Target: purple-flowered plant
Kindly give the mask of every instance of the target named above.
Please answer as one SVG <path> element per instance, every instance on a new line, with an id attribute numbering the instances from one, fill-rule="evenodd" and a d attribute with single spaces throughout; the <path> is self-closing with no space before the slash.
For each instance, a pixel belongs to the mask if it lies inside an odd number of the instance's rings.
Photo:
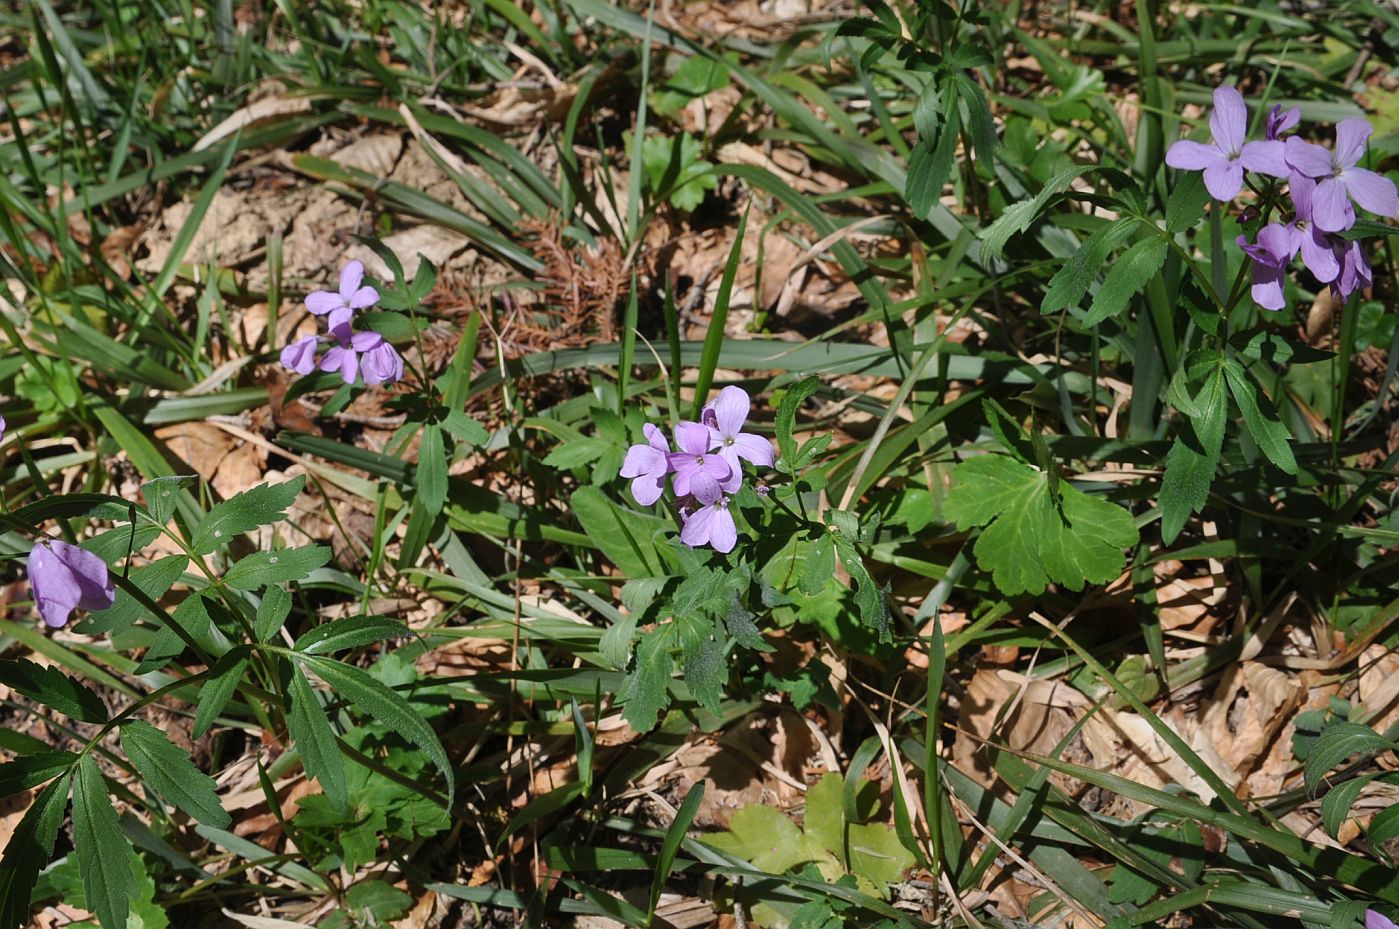
<path id="1" fill-rule="evenodd" d="M 1399 195 L 1393 182 L 1375 172 L 1357 166 L 1364 153 L 1372 128 L 1365 119 L 1352 117 L 1340 121 L 1336 127 L 1336 146 L 1334 152 L 1292 136 L 1286 142 L 1286 160 L 1292 170 L 1319 181 L 1313 197 L 1314 222 L 1325 232 L 1340 232 L 1350 227 L 1355 220 L 1350 201 L 1371 212 L 1391 218 L 1399 214 Z"/>
<path id="2" fill-rule="evenodd" d="M 1285 308 L 1284 289 L 1284 272 L 1295 251 L 1292 246 L 1292 236 L 1287 227 L 1274 223 L 1259 230 L 1257 244 L 1249 244 L 1244 236 L 1238 236 L 1237 243 L 1252 260 L 1252 295 L 1255 302 L 1266 309 L 1279 310 Z"/>
<path id="3" fill-rule="evenodd" d="M 1367 909 L 1365 914 L 1364 921 L 1365 929 L 1399 929 L 1395 922 L 1377 911 Z"/>
<path id="4" fill-rule="evenodd" d="M 1295 107 L 1283 112 L 1280 104 L 1273 107 L 1266 119 L 1265 130 L 1265 141 L 1278 141 L 1283 133 L 1295 128 L 1300 123 L 1301 113 L 1300 108 Z"/>
<path id="5" fill-rule="evenodd" d="M 1336 296 L 1343 300 L 1348 299 L 1351 293 L 1369 287 L 1372 282 L 1372 273 L 1361 244 L 1358 240 L 1352 240 L 1338 245 L 1340 268 L 1338 276 L 1331 284 L 1332 289 Z"/>
<path id="6" fill-rule="evenodd" d="M 1247 109 L 1242 96 L 1236 88 L 1222 85 L 1214 91 L 1213 98 L 1215 106 L 1209 120 L 1213 142 L 1208 144 L 1185 140 L 1175 141 L 1166 154 L 1166 163 L 1172 167 L 1188 170 L 1201 170 L 1206 188 L 1215 199 L 1226 202 L 1235 198 L 1243 187 L 1245 170 L 1284 178 L 1288 172 L 1282 143 L 1275 141 L 1244 142 L 1248 124 Z"/>
<path id="7" fill-rule="evenodd" d="M 659 428 L 649 422 L 642 427 L 646 442 L 628 447 L 619 475 L 631 479 L 631 494 L 639 504 L 649 506 L 662 498 L 668 477 L 678 501 L 678 512 L 682 523 L 681 542 L 692 547 L 710 546 L 725 554 L 737 545 L 737 527 L 731 510 L 731 496 L 741 488 L 743 478 L 742 461 L 761 467 L 771 467 L 775 459 L 770 439 L 742 431 L 750 408 L 750 397 L 741 387 L 729 386 L 701 410 L 700 422 L 680 422 L 674 430 L 674 451 Z M 767 490 L 760 483 L 759 492 Z"/>
<path id="8" fill-rule="evenodd" d="M 74 609 L 99 610 L 112 606 L 115 600 L 115 586 L 109 575 L 107 564 L 97 555 L 79 547 L 62 541 L 45 539 L 35 544 L 28 557 L 27 565 L 36 608 L 47 625 L 56 628 L 64 626 Z"/>
<path id="9" fill-rule="evenodd" d="M 352 323 L 355 312 L 373 305 L 380 298 L 376 289 L 363 284 L 364 270 L 362 262 L 350 261 L 341 272 L 339 292 L 317 291 L 307 296 L 306 305 L 312 314 L 328 316 L 328 331 L 335 342 L 317 362 L 316 354 L 325 337 L 309 335 L 288 344 L 281 350 L 280 359 L 284 366 L 305 376 L 316 369 L 338 372 L 346 384 L 352 384 L 362 375 L 366 384 L 394 383 L 402 378 L 404 369 L 402 358 L 394 347 L 378 333 L 373 331 L 353 332 Z"/>

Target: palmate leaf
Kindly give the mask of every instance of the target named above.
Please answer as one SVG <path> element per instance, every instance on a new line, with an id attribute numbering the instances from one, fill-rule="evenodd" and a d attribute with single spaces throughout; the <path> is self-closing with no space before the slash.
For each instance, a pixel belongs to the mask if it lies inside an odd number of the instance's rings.
<path id="1" fill-rule="evenodd" d="M 983 455 L 961 463 L 953 471 L 953 486 L 946 503 L 946 513 L 962 531 L 986 525 L 973 550 L 979 563 L 991 572 L 996 586 L 1006 594 L 1041 593 L 1050 582 L 1078 591 L 1087 583 L 1104 584 L 1118 577 L 1126 563 L 1122 549 L 1136 544 L 1139 536 L 1130 513 L 1120 506 L 1085 494 L 1062 481 L 1058 483 L 1059 505 L 1051 494 L 1050 475 L 1004 456 Z"/>

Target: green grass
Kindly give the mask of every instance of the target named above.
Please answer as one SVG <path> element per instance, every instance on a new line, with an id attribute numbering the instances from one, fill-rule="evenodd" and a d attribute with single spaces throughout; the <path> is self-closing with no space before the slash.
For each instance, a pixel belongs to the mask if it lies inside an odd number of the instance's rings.
<path id="1" fill-rule="evenodd" d="M 1368 904 L 1399 913 L 1386 788 L 1399 722 L 1366 700 L 1398 617 L 1392 396 L 1399 353 L 1391 228 L 1368 228 L 1375 284 L 1306 337 L 1315 288 L 1296 273 L 1285 312 L 1268 315 L 1249 301 L 1238 223 L 1161 160 L 1222 82 L 1303 113 L 1304 129 L 1363 114 L 1375 125 L 1369 164 L 1382 170 L 1399 149 L 1393 90 L 1399 15 L 1383 3 L 1132 5 L 882 3 L 725 36 L 695 34 L 696 9 L 571 0 L 452 4 L 38 0 L 5 5 L 0 143 L 0 391 L 8 430 L 0 451 L 8 579 L 19 580 L 36 532 L 82 540 L 118 525 L 105 543 L 120 566 L 132 534 L 122 507 L 170 487 L 168 548 L 139 555 L 120 584 L 130 616 L 92 635 L 45 634 L 22 605 L 0 621 L 0 658 L 34 658 L 93 688 L 116 718 L 85 721 L 9 680 L 0 783 L 39 796 L 0 869 L 0 914 L 16 925 L 29 913 L 21 857 L 42 870 L 32 904 L 66 901 L 110 920 L 133 886 L 132 917 L 184 925 L 229 911 L 334 926 L 384 924 L 429 890 L 466 925 L 554 925 L 581 913 L 652 926 L 665 891 L 790 926 L 1026 925 L 1352 926 Z M 331 191 L 360 221 L 340 234 L 347 250 L 423 224 L 462 236 L 477 263 L 389 268 L 409 386 L 359 399 L 329 374 L 282 382 L 277 326 L 336 271 L 313 278 L 280 235 L 237 268 L 210 267 L 191 244 L 214 223 L 214 194 L 276 185 Z M 646 776 L 693 746 L 779 718 L 789 727 L 804 713 L 825 735 L 844 775 L 843 823 L 892 829 L 917 864 L 905 883 L 869 878 L 847 849 L 793 851 L 771 869 L 708 844 L 715 784 L 690 792 Z M 673 424 L 732 382 L 754 393 L 756 427 L 783 446 L 770 497 L 735 497 L 745 525 L 733 560 L 677 546 L 670 510 L 637 508 L 616 471 L 644 421 Z M 158 430 L 180 423 L 253 435 L 262 469 L 308 476 L 276 546 L 330 545 L 331 560 L 294 578 L 282 633 L 267 599 L 221 578 L 274 534 L 201 547 L 197 529 L 223 495 L 210 481 L 138 484 L 211 470 Z M 1197 738 L 1213 698 L 1268 705 L 1232 682 L 1265 667 L 1303 688 L 1273 732 L 1276 792 L 1250 795 Z M 229 828 L 197 820 L 96 727 L 119 728 L 153 706 L 187 732 L 200 719 L 195 765 L 241 799 Z M 850 295 L 840 305 L 784 316 L 751 302 L 758 231 Z M 1087 738 L 1121 716 L 1165 755 L 1166 785 L 1085 763 Z M 337 164 L 338 144 L 387 133 L 417 140 L 445 183 Z M 1206 648 L 1163 623 L 1163 583 L 1213 577 Z M 1070 572 L 1017 584 L 998 568 L 1087 551 L 1074 512 L 1128 523 Z M 125 235 L 183 200 L 193 205 L 164 263 L 141 270 Z M 607 298 L 571 304 L 547 237 L 578 267 L 619 282 Z M 1031 744 L 1022 714 L 1052 681 L 1062 728 Z M 297 104 L 196 147 L 254 98 Z M 702 97 L 733 110 L 716 132 L 685 125 L 681 104 Z M 1015 682 L 1005 706 L 974 708 L 968 695 L 999 667 Z M 992 507 L 984 451 L 1030 489 Z M 302 651 L 331 621 L 349 623 L 338 662 Z M 350 809 L 312 798 L 287 818 L 283 802 L 305 773 Z M 145 566 L 176 550 L 192 560 L 161 588 Z M 1176 485 L 1162 468 L 1188 456 L 1205 484 Z M 1340 829 L 1362 789 L 1375 819 Z M 501 101 L 535 97 L 531 115 L 506 119 Z M 1296 829 L 1325 821 L 1336 847 Z M 862 776 L 879 784 L 880 803 L 859 797 Z M 774 160 L 736 160 L 733 142 Z M 209 604 L 191 620 L 180 597 Z"/>

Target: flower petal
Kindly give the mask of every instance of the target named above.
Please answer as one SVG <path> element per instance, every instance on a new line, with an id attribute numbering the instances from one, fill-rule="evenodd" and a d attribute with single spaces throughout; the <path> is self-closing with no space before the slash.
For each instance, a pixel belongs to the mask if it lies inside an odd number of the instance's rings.
<path id="1" fill-rule="evenodd" d="M 1365 929 L 1399 929 L 1394 922 L 1376 911 L 1367 909 L 1364 919 Z"/>
<path id="2" fill-rule="evenodd" d="M 1237 155 L 1242 150 L 1248 127 L 1248 113 L 1242 94 L 1234 86 L 1222 85 L 1213 92 L 1214 109 L 1209 120 L 1213 138 L 1220 149 L 1228 155 Z"/>
<path id="3" fill-rule="evenodd" d="M 739 387 L 731 385 L 723 388 L 713 405 L 713 409 L 717 428 L 726 437 L 736 436 L 742 429 L 750 408 L 750 398 L 746 391 Z"/>
<path id="4" fill-rule="evenodd" d="M 1328 283 L 1336 279 L 1340 271 L 1340 265 L 1325 234 L 1313 227 L 1299 235 L 1302 258 L 1307 268 L 1320 283 Z"/>
<path id="5" fill-rule="evenodd" d="M 1312 178 L 1320 178 L 1332 174 L 1331 153 L 1321 146 L 1306 142 L 1294 136 L 1287 139 L 1285 143 L 1285 155 L 1288 165 L 1299 173 Z"/>
<path id="6" fill-rule="evenodd" d="M 1283 269 L 1255 263 L 1253 269 L 1251 290 L 1254 301 L 1261 307 L 1271 310 L 1282 310 L 1286 305 L 1283 286 L 1284 274 Z"/>
<path id="7" fill-rule="evenodd" d="M 737 534 L 735 522 L 727 505 L 716 504 L 708 509 L 714 510 L 710 526 L 710 543 L 715 550 L 725 554 L 732 551 L 736 544 Z"/>
<path id="8" fill-rule="evenodd" d="M 1393 219 L 1399 212 L 1399 199 L 1394 182 L 1382 175 L 1366 169 L 1355 167 L 1344 169 L 1340 179 L 1357 205 L 1373 213 Z"/>
<path id="9" fill-rule="evenodd" d="M 305 303 L 309 311 L 314 315 L 324 315 L 338 308 L 344 307 L 345 303 L 339 295 L 326 291 L 315 291 L 306 297 Z"/>
<path id="10" fill-rule="evenodd" d="M 330 312 L 327 317 L 328 330 L 343 344 L 349 344 L 351 340 L 350 325 L 354 315 L 353 309 L 345 306 L 340 306 Z"/>
<path id="11" fill-rule="evenodd" d="M 1353 222 L 1353 212 L 1349 206 L 1346 188 L 1337 178 L 1325 177 L 1318 184 L 1313 197 L 1313 222 L 1321 230 L 1327 232 L 1337 232 L 1349 227 Z"/>
<path id="12" fill-rule="evenodd" d="M 364 274 L 364 265 L 358 260 L 354 260 L 347 263 L 341 271 L 339 281 L 339 294 L 347 302 L 354 293 L 360 289 Z"/>
<path id="13" fill-rule="evenodd" d="M 1285 157 L 1285 143 L 1278 141 L 1255 141 L 1244 144 L 1240 159 L 1245 169 L 1268 176 L 1283 179 L 1289 175 L 1290 170 Z"/>
<path id="14" fill-rule="evenodd" d="M 356 352 L 366 352 L 379 346 L 384 342 L 382 335 L 377 332 L 372 331 L 356 332 L 349 341 Z"/>
<path id="15" fill-rule="evenodd" d="M 682 527 L 680 538 L 683 543 L 693 548 L 709 544 L 715 516 L 715 507 L 711 505 L 699 508 L 686 518 Z"/>
<path id="16" fill-rule="evenodd" d="M 1280 267 L 1290 261 L 1297 250 L 1291 230 L 1279 223 L 1270 223 L 1259 231 L 1257 238 L 1258 244 L 1264 248 L 1272 260 L 1272 264 Z"/>
<path id="17" fill-rule="evenodd" d="M 736 436 L 733 447 L 739 456 L 761 467 L 773 467 L 775 458 L 772 443 L 764 437 L 751 433 L 742 433 Z"/>
<path id="18" fill-rule="evenodd" d="M 1202 170 L 1213 165 L 1227 160 L 1218 147 L 1189 140 L 1181 140 L 1172 144 L 1166 154 L 1165 162 L 1170 167 L 1186 170 Z"/>
<path id="19" fill-rule="evenodd" d="M 373 287 L 363 286 L 354 291 L 347 299 L 348 306 L 354 309 L 363 309 L 373 305 L 379 301 L 379 294 Z"/>
<path id="20" fill-rule="evenodd" d="M 660 428 L 650 423 L 643 424 L 642 430 L 649 446 L 663 453 L 668 453 L 671 449 Z"/>
<path id="21" fill-rule="evenodd" d="M 1366 143 L 1372 132 L 1372 128 L 1367 120 L 1357 117 L 1342 119 L 1336 126 L 1336 137 L 1335 160 L 1343 168 L 1348 168 L 1357 164 L 1364 155 Z"/>
<path id="22" fill-rule="evenodd" d="M 315 335 L 308 335 L 285 346 L 280 354 L 280 360 L 283 365 L 299 374 L 306 375 L 311 373 L 315 366 L 315 351 L 318 340 Z"/>
<path id="23" fill-rule="evenodd" d="M 710 443 L 710 434 L 708 428 L 698 423 L 690 422 L 681 422 L 675 428 L 675 443 L 678 449 L 693 455 L 701 455 L 709 449 Z"/>
<path id="24" fill-rule="evenodd" d="M 1237 161 L 1221 161 L 1204 169 L 1203 177 L 1206 188 L 1215 199 L 1224 202 L 1232 201 L 1242 188 L 1244 172 L 1242 164 Z"/>
<path id="25" fill-rule="evenodd" d="M 649 506 L 657 502 L 663 494 L 665 485 L 664 478 L 658 478 L 648 475 L 642 475 L 633 480 L 630 486 L 632 496 L 639 505 Z"/>
<path id="26" fill-rule="evenodd" d="M 619 475 L 625 478 L 635 478 L 643 476 L 663 476 L 670 471 L 667 454 L 648 445 L 631 445 L 627 451 Z"/>
<path id="27" fill-rule="evenodd" d="M 1313 201 L 1316 185 L 1314 180 L 1294 170 L 1288 175 L 1289 185 L 1289 192 L 1293 202 L 1295 218 L 1300 221 L 1312 222 Z"/>

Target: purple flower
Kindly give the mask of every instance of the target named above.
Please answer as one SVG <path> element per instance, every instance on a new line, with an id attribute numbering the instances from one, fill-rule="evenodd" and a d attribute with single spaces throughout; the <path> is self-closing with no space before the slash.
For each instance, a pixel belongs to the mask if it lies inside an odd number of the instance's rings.
<path id="1" fill-rule="evenodd" d="M 1340 299 L 1345 300 L 1355 291 L 1369 287 L 1372 282 L 1372 273 L 1360 241 L 1354 240 L 1338 244 L 1340 264 L 1339 274 L 1331 284 L 1332 290 Z"/>
<path id="2" fill-rule="evenodd" d="M 99 610 L 112 606 L 115 599 L 115 585 L 109 576 L 107 564 L 97 555 L 62 541 L 45 539 L 34 545 L 28 557 L 27 564 L 36 607 L 47 625 L 56 628 L 64 626 L 74 609 Z"/>
<path id="3" fill-rule="evenodd" d="M 1314 222 L 1324 232 L 1339 232 L 1355 222 L 1349 199 L 1368 211 L 1387 217 L 1399 215 L 1399 196 L 1394 183 L 1384 176 L 1356 166 L 1362 157 L 1372 129 L 1366 120 L 1354 117 L 1341 120 L 1336 126 L 1336 149 L 1332 152 L 1319 145 L 1293 137 L 1286 141 L 1286 161 L 1291 168 L 1307 177 L 1319 179 L 1313 199 Z"/>
<path id="4" fill-rule="evenodd" d="M 401 377 L 403 369 L 402 359 L 389 343 L 385 341 L 379 333 L 370 331 L 354 333 L 349 340 L 329 349 L 322 358 L 319 366 L 321 371 L 338 371 L 346 384 L 353 384 L 362 370 L 366 384 L 397 381 Z"/>
<path id="5" fill-rule="evenodd" d="M 668 461 L 674 476 L 674 489 L 677 496 L 693 494 L 697 497 L 714 498 L 721 490 L 729 492 L 737 490 L 741 480 L 741 472 L 735 470 L 720 454 L 709 454 L 710 437 L 708 428 L 698 423 L 682 422 L 675 428 L 675 443 L 679 451 L 668 453 Z"/>
<path id="6" fill-rule="evenodd" d="M 1284 270 L 1295 253 L 1292 231 L 1280 224 L 1272 223 L 1259 230 L 1257 244 L 1249 244 L 1244 236 L 1239 236 L 1236 243 L 1252 258 L 1252 296 L 1257 304 L 1269 310 L 1282 310 L 1286 305 L 1283 288 Z"/>
<path id="7" fill-rule="evenodd" d="M 378 301 L 380 295 L 374 288 L 362 285 L 365 270 L 361 261 L 353 260 L 346 264 L 340 273 L 339 292 L 317 291 L 308 295 L 305 302 L 308 309 L 314 315 L 329 315 L 328 325 L 332 332 L 347 325 L 356 310 L 367 308 Z"/>
<path id="8" fill-rule="evenodd" d="M 631 491 L 636 502 L 645 506 L 653 504 L 660 498 L 664 490 L 666 477 L 672 471 L 669 459 L 670 448 L 661 430 L 655 425 L 648 423 L 643 426 L 643 433 L 647 440 L 646 444 L 633 444 L 627 451 L 620 473 L 621 477 L 632 478 Z"/>
<path id="9" fill-rule="evenodd" d="M 377 332 L 363 332 L 354 334 L 351 340 L 353 347 L 362 353 L 361 372 L 366 384 L 393 383 L 402 378 L 404 367 L 402 359 L 394 347 Z"/>
<path id="10" fill-rule="evenodd" d="M 0 440 L 2 440 L 6 430 L 6 422 L 4 417 L 0 414 Z"/>
<path id="11" fill-rule="evenodd" d="M 319 339 L 311 334 L 284 346 L 279 358 L 285 367 L 303 375 L 309 374 L 314 370 L 316 362 L 316 351 Z"/>
<path id="12" fill-rule="evenodd" d="M 724 387 L 716 399 L 704 407 L 701 418 L 710 435 L 710 450 L 717 451 L 736 473 L 741 473 L 740 459 L 745 459 L 758 466 L 773 467 L 774 453 L 770 441 L 758 435 L 741 431 L 749 411 L 750 399 L 746 391 L 736 386 Z"/>
<path id="13" fill-rule="evenodd" d="M 1265 130 L 1265 139 L 1269 141 L 1278 141 L 1283 133 L 1296 127 L 1300 123 L 1301 113 L 1300 108 L 1294 107 L 1284 112 L 1280 104 L 1273 106 L 1266 119 Z"/>
<path id="14" fill-rule="evenodd" d="M 1242 96 L 1233 86 L 1220 86 L 1213 93 L 1214 109 L 1209 119 L 1213 142 L 1209 145 L 1188 140 L 1176 141 L 1166 153 L 1166 163 L 1171 167 L 1188 170 L 1202 170 L 1205 185 L 1212 196 L 1219 201 L 1231 201 L 1242 188 L 1245 169 L 1277 177 L 1287 177 L 1287 167 L 1282 143 L 1274 141 L 1244 142 L 1248 121 L 1247 109 Z"/>
<path id="15" fill-rule="evenodd" d="M 709 545 L 721 553 L 728 553 L 735 547 L 737 539 L 737 529 L 732 515 L 729 510 L 729 499 L 715 486 L 712 493 L 696 493 L 695 497 L 700 506 L 693 509 L 681 508 L 682 525 L 681 541 L 692 548 Z"/>
<path id="16" fill-rule="evenodd" d="M 1364 920 L 1365 929 L 1399 929 L 1396 925 L 1394 921 L 1373 910 L 1366 909 Z"/>
<path id="17" fill-rule="evenodd" d="M 1292 232 L 1292 254 L 1301 251 L 1304 264 L 1321 283 L 1328 283 L 1335 279 L 1341 269 L 1328 236 L 1317 227 L 1313 219 L 1313 207 L 1316 184 L 1313 180 L 1293 171 L 1290 177 L 1289 187 L 1294 207 L 1294 221 L 1287 226 Z"/>

